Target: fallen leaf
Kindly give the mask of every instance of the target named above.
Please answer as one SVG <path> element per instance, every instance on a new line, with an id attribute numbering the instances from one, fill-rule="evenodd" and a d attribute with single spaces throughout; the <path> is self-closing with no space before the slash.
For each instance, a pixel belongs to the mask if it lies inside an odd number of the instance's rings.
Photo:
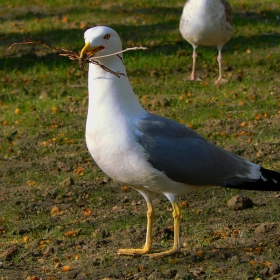
<path id="1" fill-rule="evenodd" d="M 68 21 L 68 16 L 64 16 L 61 21 L 64 23 L 67 23 Z"/>
<path id="2" fill-rule="evenodd" d="M 24 236 L 23 238 L 23 242 L 26 243 L 29 241 L 29 236 Z"/>
<path id="3" fill-rule="evenodd" d="M 25 183 L 29 186 L 37 185 L 36 184 L 36 182 L 34 181 L 29 181 L 29 180 Z"/>
<path id="4" fill-rule="evenodd" d="M 80 176 L 83 176 L 84 174 L 84 168 L 83 167 L 79 167 L 75 169 L 74 172 L 76 174 Z"/>
<path id="5" fill-rule="evenodd" d="M 56 269 L 61 267 L 63 265 L 59 262 L 55 264 L 55 267 Z"/>
<path id="6" fill-rule="evenodd" d="M 204 251 L 200 250 L 202 251 L 197 251 L 196 254 L 197 256 L 202 257 L 204 255 Z"/>
<path id="7" fill-rule="evenodd" d="M 71 267 L 68 265 L 67 265 L 61 268 L 62 273 L 63 272 L 67 272 L 71 270 Z"/>
<path id="8" fill-rule="evenodd" d="M 125 193 L 130 192 L 130 188 L 127 186 L 122 186 L 121 189 L 123 193 Z"/>
<path id="9" fill-rule="evenodd" d="M 138 265 L 137 267 L 137 271 L 140 272 L 144 272 L 145 270 L 145 266 L 143 265 Z"/>
<path id="10" fill-rule="evenodd" d="M 113 206 L 112 210 L 116 211 L 120 211 L 122 208 L 119 206 Z"/>
<path id="11" fill-rule="evenodd" d="M 267 261 L 265 261 L 264 260 L 263 265 L 267 267 L 271 265 L 271 262 Z"/>
<path id="12" fill-rule="evenodd" d="M 85 29 L 86 25 L 85 22 L 80 22 L 80 29 Z"/>
<path id="13" fill-rule="evenodd" d="M 261 253 L 262 251 L 263 253 L 263 248 L 259 247 L 257 247 L 256 249 L 255 247 L 255 252 Z"/>
<path id="14" fill-rule="evenodd" d="M 170 259 L 168 260 L 169 264 L 176 264 L 178 261 L 178 259 L 176 258 L 172 259 Z"/>
<path id="15" fill-rule="evenodd" d="M 69 237 L 73 237 L 78 235 L 79 233 L 80 235 L 81 229 L 80 229 L 76 231 L 70 230 L 68 230 L 64 235 L 64 236 Z"/>
<path id="16" fill-rule="evenodd" d="M 257 116 L 256 114 L 255 120 L 259 121 L 260 119 L 261 121 L 261 115 L 259 113 Z"/>
<path id="17" fill-rule="evenodd" d="M 84 216 L 87 217 L 91 215 L 92 214 L 92 210 L 87 208 L 83 208 Z"/>
<path id="18" fill-rule="evenodd" d="M 42 278 L 37 276 L 30 276 L 26 279 L 29 280 L 42 280 Z"/>
<path id="19" fill-rule="evenodd" d="M 268 113 L 266 112 L 264 112 L 263 116 L 266 118 L 268 118 Z"/>
<path id="20" fill-rule="evenodd" d="M 174 231 L 174 226 L 168 226 L 168 228 L 170 231 Z"/>
<path id="21" fill-rule="evenodd" d="M 245 251 L 250 252 L 254 251 L 253 250 L 253 248 L 251 247 L 247 247 L 246 246 Z"/>
<path id="22" fill-rule="evenodd" d="M 189 207 L 189 202 L 187 201 L 182 201 L 181 205 L 182 209 L 187 208 L 185 207 Z"/>

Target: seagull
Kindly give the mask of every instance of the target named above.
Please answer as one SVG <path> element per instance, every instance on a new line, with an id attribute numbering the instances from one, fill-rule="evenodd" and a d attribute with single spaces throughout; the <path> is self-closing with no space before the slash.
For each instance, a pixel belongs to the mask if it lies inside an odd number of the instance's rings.
<path id="1" fill-rule="evenodd" d="M 216 84 L 220 84 L 228 81 L 222 78 L 222 48 L 230 39 L 233 33 L 231 10 L 229 3 L 225 0 L 188 0 L 186 2 L 181 16 L 179 29 L 183 38 L 193 46 L 193 61 L 192 72 L 188 79 L 189 80 L 202 80 L 196 76 L 195 70 L 197 53 L 196 55 L 196 49 L 199 45 L 206 46 L 217 46 L 218 50 L 218 55 L 217 59 L 219 66 L 219 76 L 215 83 Z"/>
<path id="2" fill-rule="evenodd" d="M 133 91 L 132 87 L 127 76 L 123 55 L 119 53 L 122 49 L 122 45 L 119 35 L 111 28 L 104 26 L 98 26 L 89 29 L 84 33 L 85 44 L 80 53 L 81 59 L 90 53 L 98 64 L 89 63 L 88 82 L 89 101 L 85 135 L 87 147 L 91 155 L 101 170 L 114 180 L 131 187 L 139 192 L 144 198 L 147 204 L 147 228 L 145 245 L 141 248 L 118 249 L 118 254 L 135 256 L 142 255 L 147 255 L 151 257 L 164 257 L 180 252 L 180 209 L 176 201 L 177 197 L 203 187 L 220 186 L 232 188 L 265 191 L 280 191 L 280 173 L 263 168 L 242 158 L 214 145 L 192 130 L 184 125 L 169 119 L 149 113 L 141 106 Z M 163 194 L 171 203 L 173 209 L 174 229 L 174 243 L 172 248 L 166 251 L 150 254 L 152 241 L 152 230 L 155 213 L 152 200 L 154 194 Z M 123 75 L 115 75 L 99 66 L 104 66 L 113 71 Z"/>

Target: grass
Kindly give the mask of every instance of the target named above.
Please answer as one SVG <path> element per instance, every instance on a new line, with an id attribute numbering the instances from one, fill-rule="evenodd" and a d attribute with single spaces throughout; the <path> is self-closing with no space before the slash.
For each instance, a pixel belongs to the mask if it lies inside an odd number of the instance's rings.
<path id="1" fill-rule="evenodd" d="M 218 87 L 213 84 L 218 75 L 217 48 L 198 47 L 197 71 L 203 82 L 190 83 L 185 80 L 191 71 L 192 48 L 180 35 L 178 25 L 184 1 L 96 1 L 23 1 L 9 0 L 0 6 L 1 21 L 0 32 L 1 43 L 0 50 L 0 204 L 0 254 L 15 243 L 19 252 L 12 259 L 20 269 L 16 269 L 10 260 L 3 260 L 5 269 L 0 268 L 0 275 L 4 280 L 23 276 L 21 271 L 26 270 L 29 276 L 43 277 L 54 274 L 57 279 L 62 279 L 60 269 L 54 269 L 53 263 L 56 258 L 63 264 L 70 263 L 74 271 L 91 279 L 97 279 L 98 275 L 115 279 L 129 277 L 129 272 L 146 278 L 149 272 L 161 274 L 153 279 L 167 279 L 174 268 L 183 277 L 177 279 L 194 279 L 194 268 L 202 266 L 207 279 L 246 279 L 250 276 L 256 278 L 264 267 L 263 261 L 279 262 L 279 235 L 268 233 L 262 246 L 257 244 L 261 237 L 256 237 L 254 230 L 263 223 L 279 223 L 279 200 L 272 194 L 260 194 L 256 192 L 241 192 L 251 197 L 256 205 L 252 208 L 239 212 L 229 212 L 225 202 L 240 191 L 217 188 L 198 191 L 181 198 L 180 202 L 188 201 L 190 206 L 183 210 L 182 239 L 184 258 L 139 263 L 138 259 L 123 258 L 119 260 L 114 254 L 120 246 L 141 246 L 145 237 L 145 203 L 139 195 L 133 192 L 123 193 L 117 184 L 105 176 L 92 161 L 86 149 L 84 133 L 87 110 L 87 76 L 77 69 L 70 75 L 71 62 L 38 46 L 17 46 L 9 50 L 11 43 L 24 41 L 24 37 L 34 40 L 43 40 L 54 47 L 63 47 L 79 52 L 84 45 L 83 34 L 87 28 L 100 24 L 111 26 L 120 34 L 124 48 L 141 45 L 148 47 L 148 51 L 127 52 L 124 56 L 129 78 L 136 94 L 145 108 L 157 114 L 174 119 L 191 127 L 211 141 L 219 145 L 266 167 L 276 170 L 280 170 L 279 145 L 280 96 L 279 82 L 280 56 L 279 50 L 280 17 L 280 5 L 275 1 L 252 1 L 230 0 L 234 16 L 235 34 L 225 46 L 223 53 L 223 67 L 228 83 Z M 157 197 L 155 203 L 157 210 L 155 226 L 155 250 L 170 246 L 170 239 L 163 230 L 172 222 L 169 206 L 161 197 Z M 48 258 L 44 252 L 51 245 L 56 251 Z M 32 249 L 30 242 L 42 239 L 40 246 Z M 66 238 L 65 233 L 71 229 L 80 233 Z M 51 216 L 51 211 L 55 206 L 59 206 L 59 214 Z M 237 263 L 230 260 L 235 254 L 241 259 Z M 74 180 L 73 184 L 62 183 L 70 177 Z M 82 259 L 79 263 L 74 261 L 76 254 Z M 30 241 L 24 243 L 23 236 L 28 236 Z M 261 246 L 263 252 L 254 251 Z M 213 247 L 219 249 L 213 253 Z M 248 253 L 247 247 L 253 250 Z"/>

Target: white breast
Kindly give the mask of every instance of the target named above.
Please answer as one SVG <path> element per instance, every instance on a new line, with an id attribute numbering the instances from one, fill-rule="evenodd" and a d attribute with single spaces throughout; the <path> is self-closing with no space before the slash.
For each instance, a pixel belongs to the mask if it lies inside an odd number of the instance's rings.
<path id="1" fill-rule="evenodd" d="M 189 0 L 184 7 L 180 23 L 180 31 L 182 35 L 189 43 L 197 45 L 212 46 L 222 45 L 226 43 L 230 38 L 233 32 L 233 28 L 226 18 L 225 12 L 225 8 L 220 0 Z"/>
<path id="2" fill-rule="evenodd" d="M 138 184 L 143 181 L 143 177 L 150 177 L 150 172 L 143 148 L 136 140 L 136 136 L 139 132 L 135 121 L 139 118 L 144 117 L 147 113 L 140 105 L 133 92 L 127 77 L 118 78 L 110 73 L 107 77 L 89 79 L 89 101 L 88 114 L 86 128 L 86 141 L 88 149 L 93 158 L 100 168 L 109 176 L 115 180 L 129 184 Z M 90 64 L 89 78 L 94 70 L 96 78 L 96 73 L 99 69 Z"/>

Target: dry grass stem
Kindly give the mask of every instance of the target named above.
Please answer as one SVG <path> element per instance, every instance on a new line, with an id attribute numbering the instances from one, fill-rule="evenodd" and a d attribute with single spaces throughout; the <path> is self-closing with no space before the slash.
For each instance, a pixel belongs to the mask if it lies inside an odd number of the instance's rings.
<path id="1" fill-rule="evenodd" d="M 82 58 L 81 59 L 79 54 L 75 52 L 62 47 L 57 47 L 55 48 L 50 46 L 46 43 L 42 41 L 33 41 L 28 39 L 24 42 L 17 43 L 13 43 L 8 49 L 10 49 L 16 45 L 27 45 L 31 44 L 36 45 L 41 45 L 53 52 L 57 53 L 61 56 L 67 57 L 74 62 L 78 62 L 79 66 L 79 70 L 80 69 L 84 72 L 86 72 L 85 69 L 87 63 L 90 63 L 95 64 L 99 66 L 104 70 L 113 74 L 120 78 L 121 75 L 126 76 L 124 73 L 116 72 L 112 70 L 101 64 L 97 61 L 95 59 L 107 57 L 120 54 L 121 53 L 133 50 L 147 50 L 148 48 L 140 46 L 138 47 L 128 48 L 119 52 L 107 55 L 96 57 L 87 54 Z M 71 71 L 75 65 L 74 63 L 69 69 L 68 71 L 71 72 Z"/>
<path id="2" fill-rule="evenodd" d="M 262 35 L 271 36 L 273 36 L 280 37 L 280 34 L 276 33 L 262 33 Z"/>
<path id="3" fill-rule="evenodd" d="M 138 46 L 140 47 L 127 48 L 124 50 L 111 54 L 102 56 L 94 57 L 96 59 L 107 57 L 108 57 L 119 54 L 129 51 L 134 50 L 148 50 L 148 48 L 146 47 Z"/>

